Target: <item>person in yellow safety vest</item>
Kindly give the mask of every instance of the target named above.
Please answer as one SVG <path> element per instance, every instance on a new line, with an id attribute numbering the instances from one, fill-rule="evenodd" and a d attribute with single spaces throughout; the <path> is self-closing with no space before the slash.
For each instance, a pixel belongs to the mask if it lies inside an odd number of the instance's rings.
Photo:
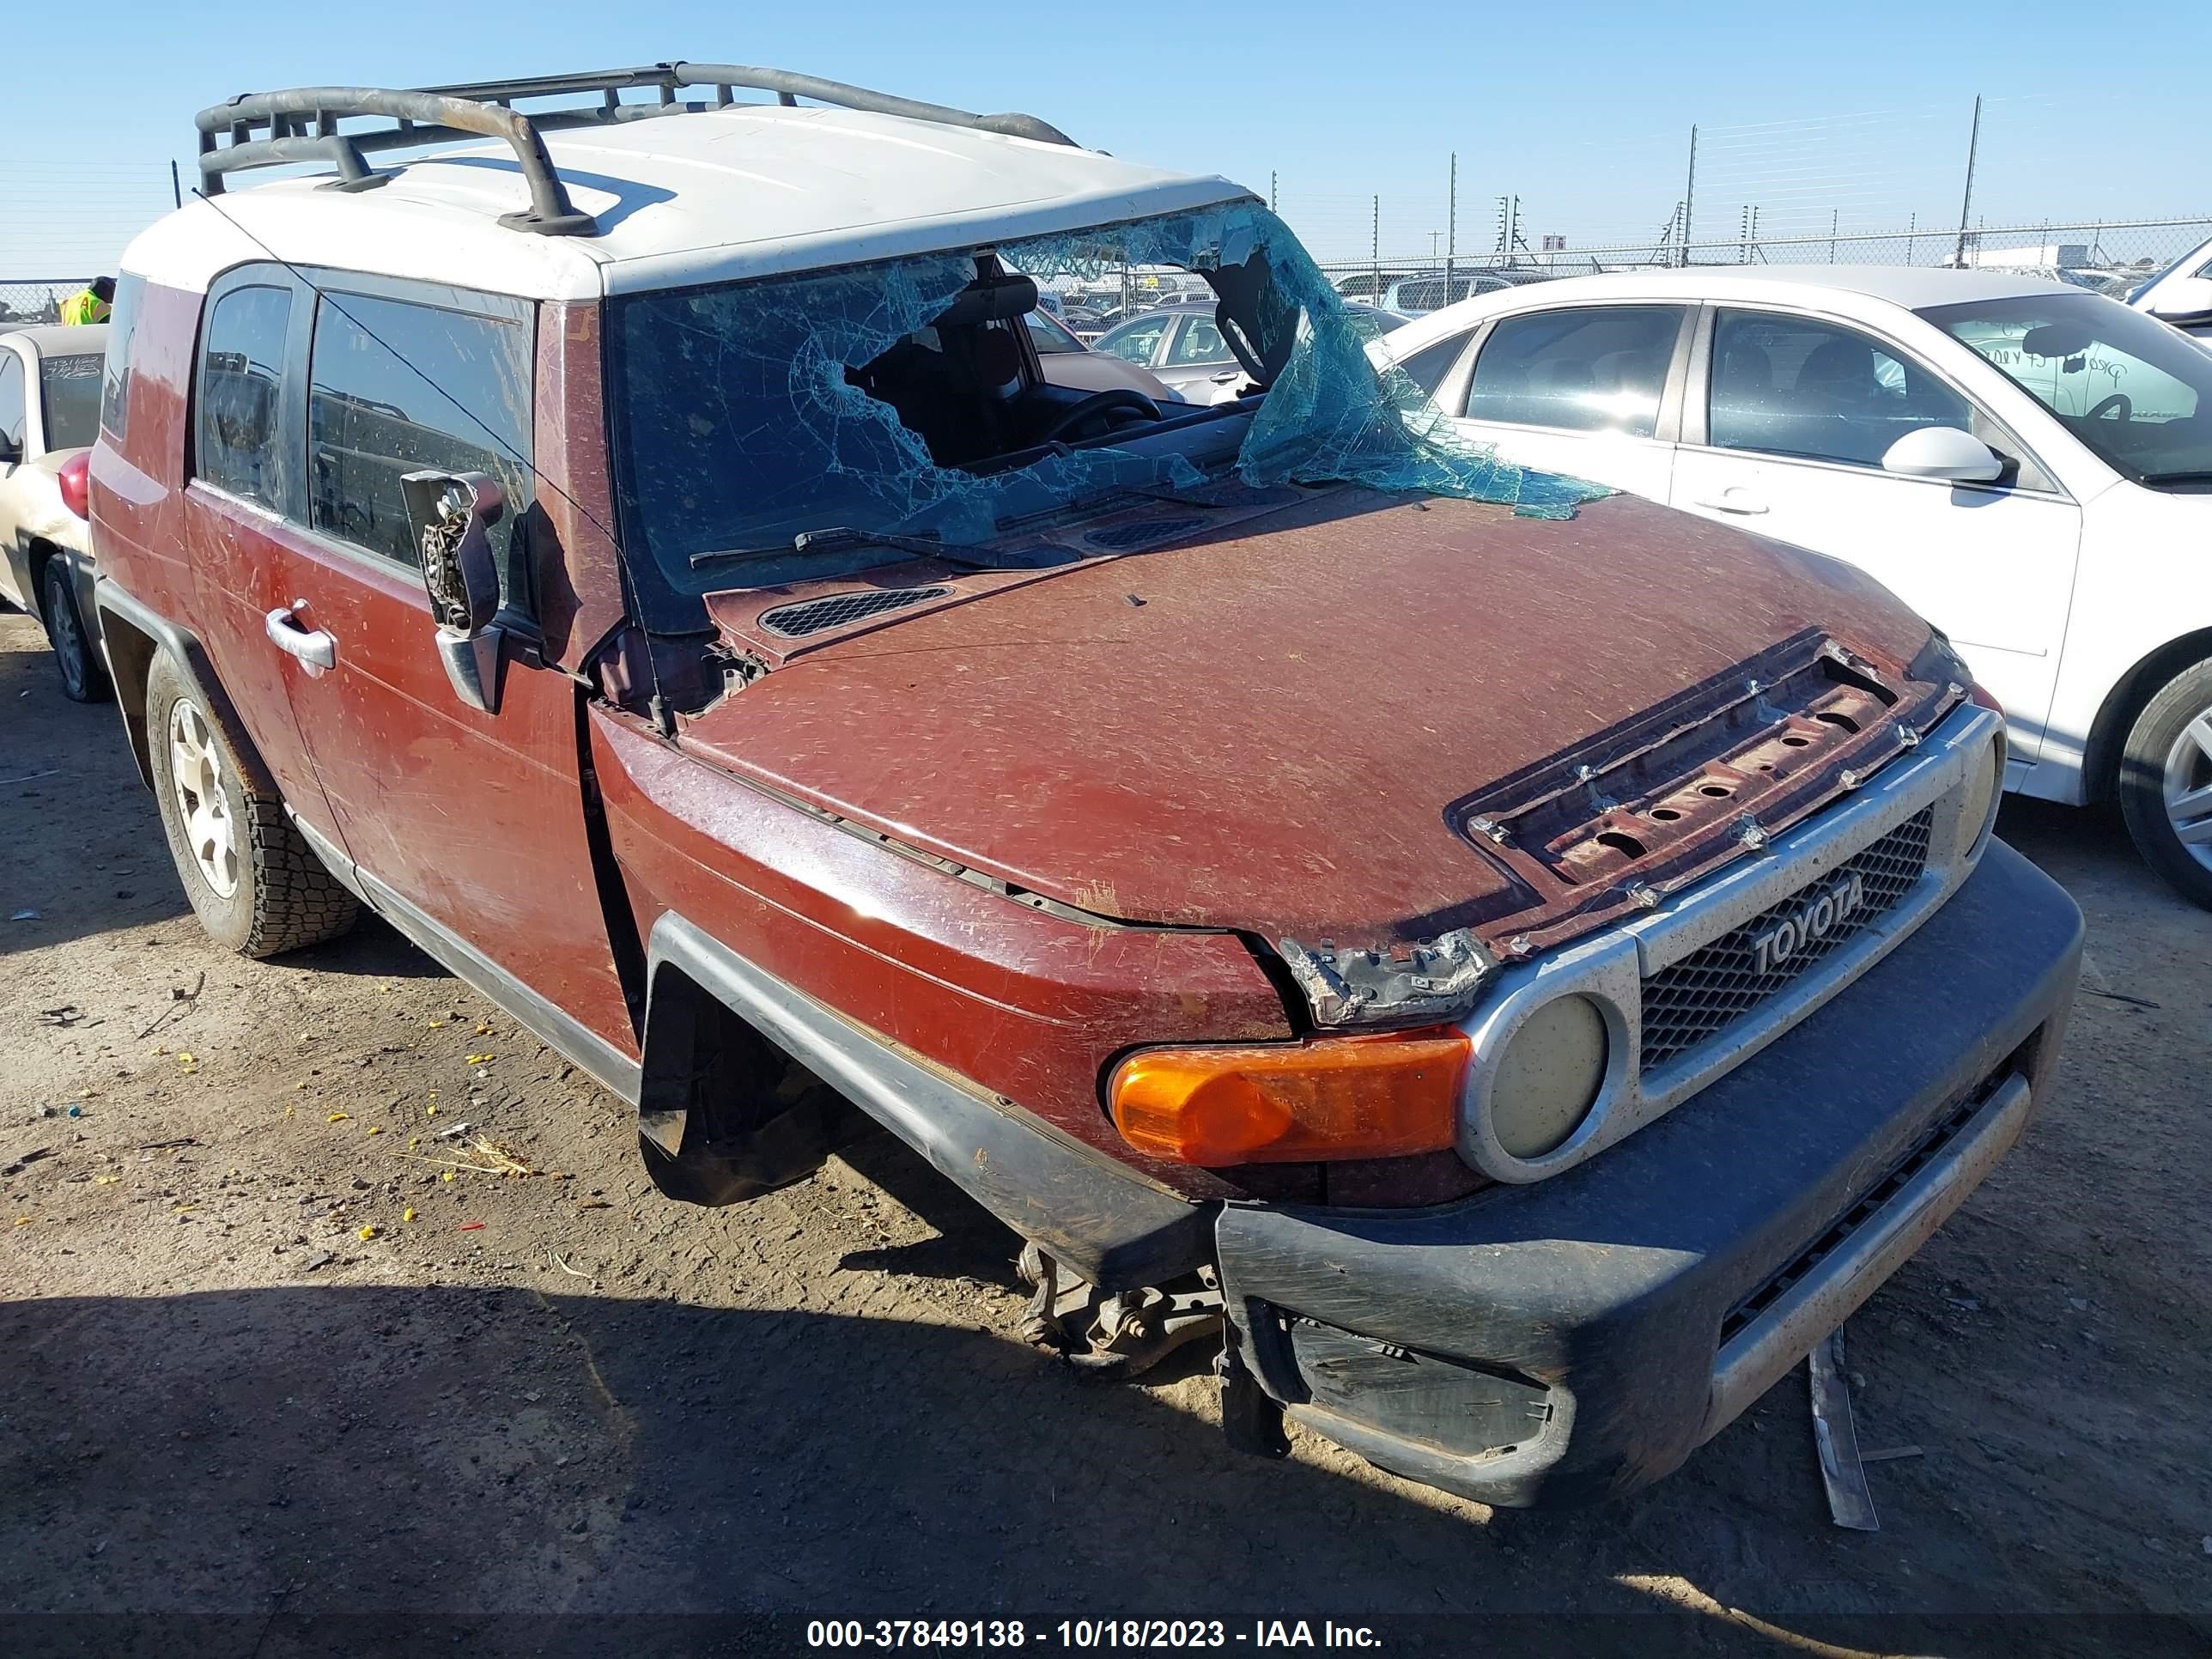
<path id="1" fill-rule="evenodd" d="M 95 279 L 88 289 L 73 295 L 63 302 L 59 309 L 59 322 L 66 325 L 88 325 L 105 322 L 109 319 L 115 283 L 112 277 L 103 276 Z"/>

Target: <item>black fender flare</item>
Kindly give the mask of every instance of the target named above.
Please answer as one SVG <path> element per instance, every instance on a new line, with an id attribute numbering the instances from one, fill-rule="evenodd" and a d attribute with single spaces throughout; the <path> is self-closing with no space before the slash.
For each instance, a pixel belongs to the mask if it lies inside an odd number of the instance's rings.
<path id="1" fill-rule="evenodd" d="M 688 1055 L 656 1050 L 690 1015 L 675 1015 L 678 977 L 728 1009 L 763 1037 L 900 1139 L 991 1213 L 1102 1290 L 1123 1290 L 1165 1282 L 1212 1260 L 1214 1204 L 1185 1199 L 1000 1097 L 861 1026 L 748 960 L 684 918 L 665 912 L 651 928 L 647 947 L 648 994 L 640 1095 L 640 1138 L 648 1164 L 681 1163 L 686 1153 Z"/>
<path id="2" fill-rule="evenodd" d="M 257 791 L 274 797 L 281 793 L 198 638 L 124 590 L 113 579 L 102 571 L 95 574 L 94 594 L 99 631 L 127 735 L 143 783 L 153 788 L 145 687 L 155 653 L 166 653 L 178 665 L 202 705 L 217 722 Z"/>

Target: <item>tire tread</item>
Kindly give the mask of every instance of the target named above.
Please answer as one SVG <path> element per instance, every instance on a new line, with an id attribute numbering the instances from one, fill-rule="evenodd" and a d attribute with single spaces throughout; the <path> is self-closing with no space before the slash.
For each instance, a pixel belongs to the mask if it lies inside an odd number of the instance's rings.
<path id="1" fill-rule="evenodd" d="M 357 920 L 360 906 L 355 896 L 333 877 L 287 815 L 280 795 L 258 790 L 239 759 L 228 730 L 168 657 L 157 655 L 149 672 L 146 704 L 158 810 L 179 877 L 200 920 L 212 937 L 251 958 L 267 957 L 320 944 L 346 933 Z M 241 855 L 240 891 L 227 901 L 207 886 L 180 837 L 170 786 L 164 735 L 171 707 L 185 697 L 192 700 L 222 746 L 234 796 L 234 817 Z"/>

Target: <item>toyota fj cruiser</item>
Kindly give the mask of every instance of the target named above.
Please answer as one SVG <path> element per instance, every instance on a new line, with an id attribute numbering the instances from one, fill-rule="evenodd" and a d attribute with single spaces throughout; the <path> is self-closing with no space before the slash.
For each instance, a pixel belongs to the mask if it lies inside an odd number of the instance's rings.
<path id="1" fill-rule="evenodd" d="M 418 93 L 335 87 L 242 97 L 200 114 L 202 195 L 138 237 L 123 262 L 92 481 L 101 620 L 127 728 L 194 907 L 216 939 L 263 955 L 331 937 L 366 903 L 637 1109 L 642 1157 L 671 1195 L 730 1203 L 802 1178 L 860 1129 L 882 1125 L 1027 1239 L 1035 1335 L 1108 1376 L 1218 1334 L 1224 1425 L 1240 1444 L 1279 1449 L 1282 1412 L 1388 1468 L 1483 1500 L 1515 1505 L 1623 1492 L 1668 1470 L 1746 1407 L 1903 1262 L 2012 1146 L 2051 1073 L 2076 974 L 2080 918 L 2062 892 L 1990 836 L 2002 765 L 2002 723 L 1939 635 L 1848 568 L 1464 448 L 1405 376 L 1370 368 L 1340 301 L 1286 229 L 1239 185 L 1152 171 L 1080 148 L 1032 117 L 981 117 L 767 70 L 684 64 Z M 1231 401 L 1201 409 L 1052 385 L 1022 324 L 1040 294 L 1172 265 L 1206 284 L 1248 379 Z M 225 193 L 243 170 L 318 159 L 331 172 Z"/>

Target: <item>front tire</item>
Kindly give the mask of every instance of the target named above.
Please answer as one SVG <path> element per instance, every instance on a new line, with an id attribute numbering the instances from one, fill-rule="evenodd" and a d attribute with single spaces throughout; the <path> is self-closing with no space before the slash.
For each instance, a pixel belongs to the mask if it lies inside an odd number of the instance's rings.
<path id="1" fill-rule="evenodd" d="M 252 957 L 265 957 L 319 943 L 347 932 L 359 914 L 356 901 L 331 875 L 284 813 L 281 798 L 258 791 L 240 764 L 234 747 L 186 678 L 165 654 L 154 661 L 147 687 L 147 737 L 157 800 L 168 843 L 188 897 L 204 928 L 217 943 Z"/>
<path id="2" fill-rule="evenodd" d="M 2212 659 L 2183 670 L 2153 697 L 2131 727 L 2123 755 L 2118 794 L 2130 835 L 2147 862 L 2177 890 L 2198 905 L 2212 909 Z"/>
<path id="3" fill-rule="evenodd" d="M 42 605 L 46 629 L 59 672 L 64 695 L 72 701 L 88 704 L 106 701 L 112 694 L 112 686 L 87 632 L 76 600 L 70 566 L 64 557 L 58 554 L 49 556 L 41 574 Z"/>

